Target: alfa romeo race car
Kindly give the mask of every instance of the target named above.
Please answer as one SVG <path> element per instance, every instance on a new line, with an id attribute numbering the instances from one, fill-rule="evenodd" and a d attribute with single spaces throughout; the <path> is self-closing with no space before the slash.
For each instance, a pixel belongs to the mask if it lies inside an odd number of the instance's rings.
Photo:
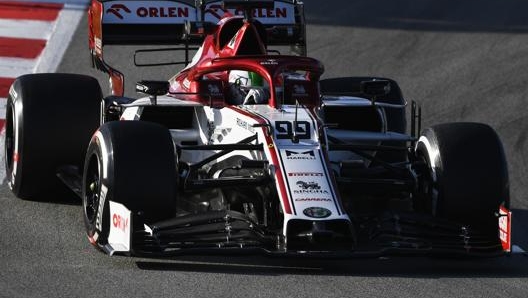
<path id="1" fill-rule="evenodd" d="M 90 76 L 71 74 L 32 74 L 19 77 L 11 87 L 7 104 L 5 150 L 5 160 L 9 186 L 17 198 L 33 198 L 63 194 L 67 187 L 82 199 L 83 216 L 89 241 L 104 252 L 151 256 L 203 252 L 260 252 L 279 255 L 334 256 L 376 256 L 396 254 L 486 256 L 500 256 L 511 251 L 511 217 L 507 165 L 501 142 L 491 126 L 477 123 L 451 123 L 435 125 L 421 131 L 421 109 L 413 102 L 410 109 L 410 125 L 407 125 L 406 102 L 395 80 L 373 77 L 349 77 L 321 79 L 324 69 L 322 62 L 306 56 L 304 6 L 299 0 L 253 1 L 177 1 L 93 0 L 89 9 L 89 46 L 93 66 L 109 75 L 111 92 L 104 97 L 98 82 Z M 173 45 L 179 48 L 137 49 L 136 55 L 172 50 L 184 51 L 183 69 L 167 80 L 138 82 L 135 89 L 146 96 L 136 99 L 124 95 L 124 75 L 103 59 L 103 46 L 108 45 Z M 275 46 L 290 47 L 293 55 L 282 55 Z M 151 66 L 159 64 L 133 59 L 136 66 Z"/>

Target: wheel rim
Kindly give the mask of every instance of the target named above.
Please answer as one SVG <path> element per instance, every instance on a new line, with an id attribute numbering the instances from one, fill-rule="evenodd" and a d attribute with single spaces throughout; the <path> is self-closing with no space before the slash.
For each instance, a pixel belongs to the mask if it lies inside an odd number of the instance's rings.
<path id="1" fill-rule="evenodd" d="M 84 211 L 87 221 L 93 226 L 96 220 L 100 201 L 100 178 L 98 165 L 97 160 L 93 158 L 89 166 L 88 170 L 86 174 L 85 192 L 84 199 Z"/>
<path id="2" fill-rule="evenodd" d="M 439 189 L 438 191 L 437 175 L 436 170 L 431 163 L 429 155 L 425 150 L 423 151 L 419 150 L 418 153 L 418 160 L 420 160 L 427 166 L 422 169 L 419 181 L 418 190 L 418 201 L 414 202 L 418 208 L 435 216 L 437 215 L 437 208 Z"/>

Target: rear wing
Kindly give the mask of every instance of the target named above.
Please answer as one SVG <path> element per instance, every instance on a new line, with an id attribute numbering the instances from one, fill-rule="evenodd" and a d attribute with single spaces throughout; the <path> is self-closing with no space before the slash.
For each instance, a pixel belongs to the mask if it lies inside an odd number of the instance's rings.
<path id="1" fill-rule="evenodd" d="M 156 0 L 152 1 L 140 0 L 92 0 L 88 13 L 89 27 L 89 47 L 94 67 L 110 75 L 114 95 L 123 95 L 123 75 L 104 62 L 103 55 L 103 49 L 105 45 L 185 45 L 182 49 L 186 51 L 186 60 L 184 64 L 188 63 L 188 53 L 190 46 L 201 45 L 205 36 L 209 32 L 208 28 L 214 27 L 227 12 L 233 15 L 243 15 L 245 11 L 237 9 L 224 9 L 223 1 L 215 0 Z M 258 8 L 253 10 L 253 18 L 259 21 L 264 25 L 267 35 L 267 44 L 273 46 L 290 46 L 294 54 L 306 56 L 306 39 L 304 9 L 303 3 L 299 0 L 273 0 L 273 7 Z"/>
<path id="2" fill-rule="evenodd" d="M 90 28 L 91 38 L 100 40 L 101 47 L 107 44 L 135 45 L 150 44 L 181 44 L 186 42 L 186 22 L 201 24 L 205 23 L 216 24 L 226 12 L 236 15 L 244 15 L 242 10 L 223 8 L 223 1 L 215 0 L 160 0 L 156 1 L 134 0 L 119 1 L 115 0 L 92 0 L 89 14 L 90 18 Z M 263 23 L 268 32 L 268 40 L 270 45 L 280 45 L 305 44 L 305 26 L 303 4 L 297 0 L 275 0 L 273 8 L 254 9 L 253 17 Z M 201 39 L 189 42 L 196 44 L 201 43 Z"/>

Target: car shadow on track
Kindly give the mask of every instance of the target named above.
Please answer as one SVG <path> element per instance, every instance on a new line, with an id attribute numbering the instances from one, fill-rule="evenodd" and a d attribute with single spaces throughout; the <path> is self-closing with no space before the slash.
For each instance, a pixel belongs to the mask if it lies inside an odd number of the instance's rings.
<path id="1" fill-rule="evenodd" d="M 22 200 L 30 203 L 30 202 L 50 204 L 68 205 L 75 206 L 80 206 L 82 203 L 81 199 L 72 192 L 66 189 L 56 194 L 50 194 L 31 198 L 27 199 L 20 199 L 14 196 L 9 189 L 5 182 L 0 187 L 0 196 L 9 198 L 15 200 Z"/>
<path id="2" fill-rule="evenodd" d="M 188 257 L 179 260 L 151 261 L 136 261 L 138 269 L 152 271 L 167 271 L 194 272 L 265 276 L 288 275 L 294 274 L 299 275 L 363 276 L 377 276 L 437 278 L 442 277 L 470 278 L 481 277 L 492 277 L 511 278 L 528 277 L 528 257 L 521 255 L 492 259 L 448 259 L 420 257 L 416 258 L 404 257 L 352 260 L 318 260 L 310 259 L 298 260 L 284 259 L 278 260 L 261 257 L 243 258 L 236 257 L 227 259 L 223 257 Z"/>
<path id="3" fill-rule="evenodd" d="M 423 0 L 419 1 L 409 0 L 383 0 L 379 1 L 361 0 L 357 1 L 341 0 L 333 0 L 330 5 L 321 5 L 319 0 L 304 0 L 307 24 L 314 24 L 386 29 L 393 29 L 427 31 L 484 32 L 528 33 L 528 20 L 525 16 L 525 12 L 528 11 L 528 1 L 504 0 L 500 1 L 488 0 L 468 0 L 464 1 L 446 0 Z"/>

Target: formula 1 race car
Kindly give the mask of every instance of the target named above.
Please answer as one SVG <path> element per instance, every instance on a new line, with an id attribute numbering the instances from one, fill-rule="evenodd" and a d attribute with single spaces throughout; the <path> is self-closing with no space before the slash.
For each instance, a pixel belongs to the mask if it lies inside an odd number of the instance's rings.
<path id="1" fill-rule="evenodd" d="M 410 126 L 406 118 L 406 102 L 395 80 L 373 77 L 346 77 L 320 80 L 324 67 L 317 59 L 307 58 L 303 4 L 297 0 L 255 1 L 177 1 L 93 0 L 89 9 L 89 45 L 93 66 L 109 75 L 112 95 L 104 97 L 96 79 L 84 75 L 66 74 L 35 74 L 19 77 L 10 88 L 6 119 L 5 158 L 9 187 L 18 198 L 31 198 L 61 194 L 68 187 L 82 199 L 84 221 L 90 242 L 106 252 L 149 256 L 203 252 L 260 252 L 278 255 L 335 256 L 377 256 L 394 254 L 496 256 L 510 252 L 511 219 L 507 164 L 501 142 L 491 126 L 477 123 L 451 123 L 435 125 L 420 132 L 421 110 L 413 101 L 410 110 Z M 184 68 L 167 81 L 139 81 L 135 89 L 146 96 L 135 100 L 124 95 L 124 75 L 103 60 L 103 47 L 107 45 L 179 45 L 179 48 L 139 49 L 136 55 L 176 49 L 185 52 Z M 293 55 L 283 55 L 271 48 L 290 46 Z M 137 67 L 160 64 L 135 60 Z"/>

